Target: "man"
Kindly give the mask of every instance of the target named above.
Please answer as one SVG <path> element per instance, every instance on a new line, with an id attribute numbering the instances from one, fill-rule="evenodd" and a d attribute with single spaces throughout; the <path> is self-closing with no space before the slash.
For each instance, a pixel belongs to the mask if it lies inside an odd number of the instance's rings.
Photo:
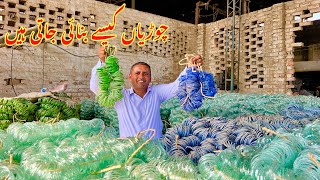
<path id="1" fill-rule="evenodd" d="M 119 123 L 120 137 L 133 137 L 139 132 L 149 129 L 156 129 L 155 139 L 161 137 L 163 125 L 160 115 L 160 104 L 165 101 L 175 96 L 178 89 L 180 76 L 186 74 L 186 68 L 181 72 L 179 76 L 173 83 L 149 86 L 151 79 L 151 68 L 147 63 L 139 62 L 132 65 L 128 78 L 132 85 L 130 89 L 122 89 L 123 98 L 116 103 L 115 106 L 118 116 Z M 96 95 L 98 91 L 98 84 L 99 80 L 96 73 L 96 69 L 104 64 L 105 60 L 105 51 L 103 46 L 98 51 L 100 59 L 96 66 L 92 69 L 92 73 L 90 83 L 90 88 Z M 195 64 L 202 65 L 202 59 L 200 55 L 196 55 L 187 66 L 195 66 Z"/>

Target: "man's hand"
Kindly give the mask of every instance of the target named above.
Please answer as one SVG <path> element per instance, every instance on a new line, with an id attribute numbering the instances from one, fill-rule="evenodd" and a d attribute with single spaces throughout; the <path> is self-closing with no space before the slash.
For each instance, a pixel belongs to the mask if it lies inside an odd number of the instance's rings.
<path id="1" fill-rule="evenodd" d="M 105 63 L 106 54 L 105 49 L 104 45 L 103 47 L 102 45 L 98 50 L 98 54 L 99 58 L 102 63 Z"/>
<path id="2" fill-rule="evenodd" d="M 188 62 L 188 67 L 193 67 L 202 66 L 203 61 L 201 56 L 200 55 L 196 55 L 192 58 L 191 59 L 189 63 Z"/>

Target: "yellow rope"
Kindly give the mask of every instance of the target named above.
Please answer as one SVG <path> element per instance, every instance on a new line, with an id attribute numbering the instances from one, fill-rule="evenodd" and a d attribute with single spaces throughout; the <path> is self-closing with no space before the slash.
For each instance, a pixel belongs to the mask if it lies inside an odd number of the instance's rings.
<path id="1" fill-rule="evenodd" d="M 289 139 L 285 136 L 283 136 L 276 132 L 265 127 L 262 127 L 262 130 L 267 131 L 265 132 L 270 133 L 278 136 L 286 140 L 287 140 Z"/>
<path id="2" fill-rule="evenodd" d="M 185 106 L 184 105 L 187 101 L 189 97 L 189 95 L 187 95 L 184 101 L 181 105 L 181 106 Z"/>
<path id="3" fill-rule="evenodd" d="M 319 161 L 315 158 L 314 154 L 308 153 L 308 156 L 310 160 L 316 164 L 319 169 L 320 167 L 320 165 Z"/>
<path id="4" fill-rule="evenodd" d="M 203 92 L 203 86 L 202 82 L 200 82 L 201 88 L 200 87 L 200 91 L 202 95 L 202 96 L 210 99 L 214 99 L 216 97 L 206 96 Z"/>
<path id="5" fill-rule="evenodd" d="M 281 180 L 285 180 L 285 179 L 278 175 L 274 173 L 272 174 L 274 175 L 276 179 Z"/>
<path id="6" fill-rule="evenodd" d="M 184 58 L 179 61 L 179 65 L 188 65 L 191 60 L 195 55 L 193 54 L 185 54 L 185 58 Z M 183 61 L 187 61 L 183 63 L 182 64 Z"/>
<path id="7" fill-rule="evenodd" d="M 154 129 L 149 129 L 142 131 L 141 134 L 149 131 L 153 131 L 153 133 L 149 139 L 145 142 L 138 148 L 133 152 L 133 155 L 132 153 L 127 161 L 126 160 L 125 167 L 129 162 L 139 151 L 139 150 L 143 148 L 143 146 L 145 146 L 150 140 L 151 142 L 151 140 L 156 134 L 156 130 Z"/>
<path id="8" fill-rule="evenodd" d="M 179 136 L 177 135 L 175 135 L 175 143 L 176 149 L 178 146 L 178 142 Z"/>
<path id="9" fill-rule="evenodd" d="M 222 172 L 218 170 L 216 166 L 215 167 L 215 164 L 213 168 L 215 172 L 223 177 L 223 179 L 225 179 L 234 180 L 230 177 L 229 177 Z"/>
<path id="10" fill-rule="evenodd" d="M 116 165 L 106 168 L 92 174 L 99 174 L 104 172 L 108 172 L 108 171 L 121 168 L 127 166 L 128 164 L 135 155 L 150 141 L 151 141 L 151 140 L 156 134 L 156 130 L 154 129 L 148 129 L 141 132 L 138 132 L 135 137 L 135 138 L 138 137 L 143 134 L 149 131 L 153 131 L 153 133 L 149 139 L 141 145 L 130 155 L 128 159 L 124 164 L 123 166 L 121 165 Z"/>
<path id="11" fill-rule="evenodd" d="M 101 130 L 98 134 L 98 136 L 100 136 L 104 133 L 103 132 L 106 128 L 106 127 L 103 123 L 103 128 Z"/>
<path id="12" fill-rule="evenodd" d="M 194 54 L 186 54 L 185 57 L 186 58 L 184 58 L 179 61 L 179 65 L 188 65 L 195 56 Z M 203 73 L 203 69 L 201 65 L 200 64 L 196 64 L 194 61 L 193 63 L 195 66 L 196 67 L 192 67 L 192 72 L 196 72 L 197 70 L 201 73 Z M 201 93 L 203 97 L 209 98 L 213 99 L 215 97 L 206 96 L 203 92 L 203 85 L 200 81 L 201 89 Z M 187 96 L 182 105 L 180 106 L 183 106 L 186 102 L 188 98 L 188 96 Z M 186 62 L 184 63 L 181 62 L 183 61 L 186 60 Z"/>
<path id="13" fill-rule="evenodd" d="M 26 122 L 26 120 L 24 120 L 17 118 L 17 114 L 16 112 L 13 116 L 13 122 L 15 122 L 15 118 L 18 122 Z"/>

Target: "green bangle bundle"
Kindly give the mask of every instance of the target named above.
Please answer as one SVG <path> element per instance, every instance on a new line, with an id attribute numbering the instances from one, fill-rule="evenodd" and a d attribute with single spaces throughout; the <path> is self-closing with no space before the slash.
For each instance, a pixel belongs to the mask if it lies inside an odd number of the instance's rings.
<path id="1" fill-rule="evenodd" d="M 97 100 L 101 106 L 112 107 L 116 104 L 114 103 L 118 101 L 123 98 L 122 97 L 122 91 L 121 93 L 124 83 L 124 79 L 123 74 L 120 70 L 117 57 L 113 55 L 107 57 L 105 63 L 106 65 L 101 67 L 97 69 L 98 76 L 100 80 L 99 85 L 100 90 L 99 91 L 97 96 Z"/>

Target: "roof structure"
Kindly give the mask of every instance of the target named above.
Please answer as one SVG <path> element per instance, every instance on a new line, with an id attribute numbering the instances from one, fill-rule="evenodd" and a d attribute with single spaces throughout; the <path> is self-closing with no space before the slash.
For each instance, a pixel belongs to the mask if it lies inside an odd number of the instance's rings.
<path id="1" fill-rule="evenodd" d="M 98 1 L 120 5 L 123 3 L 126 3 L 128 8 L 132 8 L 133 3 L 134 5 L 134 9 L 159 15 L 182 21 L 191 23 L 195 23 L 195 14 L 196 4 L 200 0 L 98 0 Z M 290 1 L 291 0 L 241 0 L 243 1 L 247 1 L 248 6 L 249 5 L 247 10 L 250 12 L 266 8 L 278 3 Z M 208 23 L 214 21 L 214 14 L 212 9 L 205 5 L 200 7 L 200 12 L 199 23 Z M 227 7 L 227 0 L 202 0 L 202 3 L 212 6 L 219 10 L 226 11 Z M 224 19 L 225 17 L 223 13 L 219 13 L 215 20 Z"/>

